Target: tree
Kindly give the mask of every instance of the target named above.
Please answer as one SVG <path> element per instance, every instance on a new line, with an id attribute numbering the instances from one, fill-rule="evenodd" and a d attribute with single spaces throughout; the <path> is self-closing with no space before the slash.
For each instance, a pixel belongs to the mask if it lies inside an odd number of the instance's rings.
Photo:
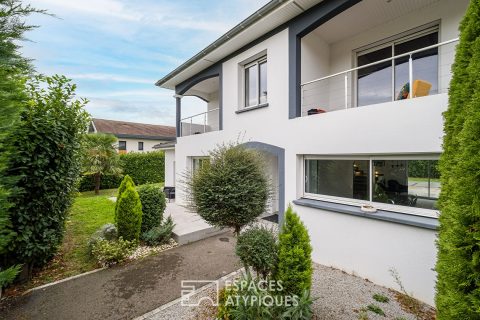
<path id="1" fill-rule="evenodd" d="M 129 241 L 134 240 L 138 241 L 141 229 L 142 219 L 142 207 L 140 199 L 138 194 L 134 187 L 129 184 L 118 200 L 117 218 L 117 222 L 118 235 L 124 239 Z"/>
<path id="2" fill-rule="evenodd" d="M 285 213 L 285 219 L 279 236 L 278 257 L 278 263 L 274 277 L 282 282 L 286 292 L 290 294 L 295 294 L 300 297 L 306 292 L 310 290 L 312 279 L 312 265 L 311 254 L 312 250 L 309 237 L 308 232 L 301 220 L 291 207 L 290 205 Z"/>
<path id="3" fill-rule="evenodd" d="M 89 115 L 84 109 L 86 99 L 74 100 L 75 85 L 63 76 L 50 77 L 36 76 L 27 85 L 28 100 L 22 113 L 20 120 L 12 129 L 6 140 L 7 145 L 14 151 L 14 156 L 10 157 L 5 172 L 5 177 L 14 179 L 7 186 L 11 191 L 8 200 L 11 204 L 9 211 L 13 230 L 16 234 L 8 248 L 8 260 L 18 263 L 24 263 L 24 277 L 30 277 L 33 266 L 42 266 L 54 255 L 63 238 L 64 224 L 68 211 L 72 203 L 81 169 L 82 141 L 89 123 Z"/>
<path id="4" fill-rule="evenodd" d="M 84 174 L 94 176 L 95 186 L 95 194 L 98 195 L 100 190 L 101 179 L 103 175 L 116 175 L 121 173 L 121 170 L 119 158 L 117 151 L 114 145 L 116 142 L 116 136 L 109 134 L 96 133 L 86 135 L 85 148 L 83 166 Z"/>
<path id="5" fill-rule="evenodd" d="M 472 1 L 460 26 L 460 41 L 457 47 L 449 93 L 449 106 L 444 115 L 445 119 L 443 147 L 444 151 L 439 162 L 442 188 L 439 203 L 441 213 L 439 219 L 440 225 L 438 241 L 438 252 L 436 270 L 438 274 L 436 301 L 438 319 L 480 319 L 480 174 L 480 80 L 478 76 L 480 71 L 480 1 Z"/>
<path id="6" fill-rule="evenodd" d="M 240 145 L 222 145 L 210 152 L 210 163 L 203 166 L 186 177 L 187 193 L 191 208 L 196 212 L 208 223 L 216 227 L 226 228 L 233 228 L 238 235 L 241 228 L 251 222 L 261 214 L 265 212 L 267 200 L 271 193 L 263 159 L 259 153 Z"/>
<path id="7" fill-rule="evenodd" d="M 10 205 L 8 199 L 9 190 L 5 185 L 7 181 L 11 184 L 11 179 L 6 179 L 4 172 L 11 151 L 4 142 L 12 127 L 18 122 L 21 109 L 27 98 L 25 91 L 25 78 L 32 69 L 30 62 L 19 53 L 19 40 L 23 40 L 23 34 L 36 27 L 24 23 L 24 18 L 33 13 L 44 13 L 44 11 L 37 10 L 28 5 L 23 5 L 20 1 L 12 0 L 0 0 L 0 104 L 1 108 L 0 117 L 0 296 L 2 288 L 11 282 L 17 275 L 20 266 L 12 267 L 5 254 L 12 239 L 16 234 L 13 230 L 9 212 Z"/>

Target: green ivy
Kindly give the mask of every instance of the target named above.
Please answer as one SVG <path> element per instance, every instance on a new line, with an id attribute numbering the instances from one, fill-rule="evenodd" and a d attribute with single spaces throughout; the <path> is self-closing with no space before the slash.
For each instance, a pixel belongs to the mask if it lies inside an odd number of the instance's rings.
<path id="1" fill-rule="evenodd" d="M 479 80 L 480 68 L 480 2 L 476 0 L 471 2 L 460 26 L 460 41 L 457 47 L 455 59 L 452 69 L 452 78 L 449 91 L 449 106 L 444 115 L 445 119 L 443 147 L 444 151 L 440 159 L 440 166 L 442 188 L 439 203 L 441 213 L 439 218 L 440 224 L 438 243 L 437 277 L 436 296 L 437 319 L 480 319 L 480 152 L 480 84 Z"/>

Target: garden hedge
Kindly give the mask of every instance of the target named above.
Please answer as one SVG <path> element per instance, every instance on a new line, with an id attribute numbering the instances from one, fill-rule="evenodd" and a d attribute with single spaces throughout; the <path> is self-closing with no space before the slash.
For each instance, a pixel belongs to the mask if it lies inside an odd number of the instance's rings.
<path id="1" fill-rule="evenodd" d="M 121 155 L 121 160 L 124 175 L 130 175 L 136 185 L 139 185 L 151 183 L 160 183 L 164 182 L 164 151 L 151 151 L 153 152 L 139 153 L 134 153 L 134 152 Z"/>
<path id="2" fill-rule="evenodd" d="M 460 41 L 457 46 L 455 59 L 452 69 L 452 78 L 449 91 L 449 105 L 445 114 L 443 147 L 444 151 L 440 159 L 440 167 L 442 188 L 439 203 L 441 213 L 439 219 L 440 225 L 438 243 L 437 277 L 436 296 L 437 319 L 480 319 L 480 161 L 480 82 L 478 81 L 480 72 L 480 1 L 471 1 L 460 27 Z"/>
<path id="3" fill-rule="evenodd" d="M 123 178 L 123 176 L 128 174 L 132 178 L 136 185 L 139 185 L 151 183 L 164 183 L 164 151 L 152 151 L 154 152 L 138 153 L 128 153 L 120 156 L 120 165 L 123 171 L 122 175 L 117 176 L 111 175 L 106 175 L 102 176 L 101 185 L 101 189 L 109 189 L 118 188 Z M 94 179 L 92 175 L 86 175 L 80 180 L 79 191 L 94 191 Z"/>

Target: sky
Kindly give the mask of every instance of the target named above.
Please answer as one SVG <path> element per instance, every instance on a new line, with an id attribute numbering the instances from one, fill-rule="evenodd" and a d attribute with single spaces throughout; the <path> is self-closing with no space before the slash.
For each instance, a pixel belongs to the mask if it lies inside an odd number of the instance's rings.
<path id="1" fill-rule="evenodd" d="M 25 0 L 37 9 L 45 9 L 56 16 L 36 15 L 28 17 L 27 22 L 40 27 L 26 34 L 27 41 L 23 43 L 21 51 L 26 57 L 31 58 L 37 71 L 46 75 L 63 74 L 77 84 L 77 96 L 89 99 L 87 109 L 93 117 L 99 118 L 156 124 L 175 125 L 175 100 L 172 91 L 156 87 L 154 83 L 268 2 L 268 0 L 129 0 Z M 182 98 L 182 116 L 188 116 L 203 111 L 203 103 L 197 98 Z"/>

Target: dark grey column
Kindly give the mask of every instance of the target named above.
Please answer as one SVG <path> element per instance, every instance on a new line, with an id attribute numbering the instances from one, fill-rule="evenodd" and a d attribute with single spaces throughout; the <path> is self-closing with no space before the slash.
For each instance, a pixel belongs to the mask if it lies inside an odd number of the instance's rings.
<path id="1" fill-rule="evenodd" d="M 175 97 L 176 101 L 176 133 L 177 137 L 180 137 L 181 135 L 181 98 L 179 97 Z"/>

